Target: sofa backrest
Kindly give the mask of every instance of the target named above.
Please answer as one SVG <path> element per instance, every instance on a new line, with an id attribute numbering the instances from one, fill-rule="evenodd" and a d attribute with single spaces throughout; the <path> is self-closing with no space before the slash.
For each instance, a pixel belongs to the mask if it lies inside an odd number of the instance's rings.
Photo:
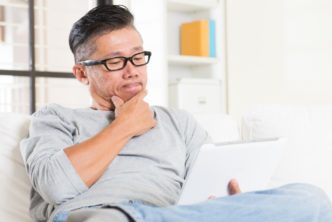
<path id="1" fill-rule="evenodd" d="M 0 215 L 1 221 L 19 222 L 24 221 L 30 221 L 28 210 L 29 208 L 29 201 L 30 185 L 19 149 L 19 142 L 28 134 L 29 116 L 27 115 L 7 113 L 0 113 L 0 187 Z"/>
<path id="2" fill-rule="evenodd" d="M 213 141 L 217 143 L 220 142 L 238 141 L 241 139 L 238 127 L 238 125 L 235 120 L 230 117 L 229 115 L 221 113 L 212 113 L 206 114 L 200 113 L 202 114 L 193 114 L 198 123 L 208 132 Z"/>
<path id="3" fill-rule="evenodd" d="M 285 105 L 266 105 L 264 106 L 259 106 L 246 113 L 243 117 L 242 122 L 242 136 L 244 140 L 258 139 L 283 136 L 288 138 L 283 157 L 279 167 L 272 178 L 271 186 L 281 185 L 286 183 L 295 182 L 302 182 L 314 184 L 324 189 L 332 200 L 332 178 L 331 180 L 332 171 L 332 106 L 328 105 L 305 106 Z"/>

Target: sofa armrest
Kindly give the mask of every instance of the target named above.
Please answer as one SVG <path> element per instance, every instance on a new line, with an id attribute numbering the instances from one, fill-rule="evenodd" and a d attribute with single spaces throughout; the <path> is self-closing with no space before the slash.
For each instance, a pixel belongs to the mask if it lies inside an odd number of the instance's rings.
<path id="1" fill-rule="evenodd" d="M 30 185 L 19 149 L 19 144 L 22 138 L 28 135 L 29 116 L 27 115 L 8 113 L 0 113 L 0 182 L 0 209 L 1 221 L 31 221 L 28 210 L 29 208 L 29 201 Z"/>

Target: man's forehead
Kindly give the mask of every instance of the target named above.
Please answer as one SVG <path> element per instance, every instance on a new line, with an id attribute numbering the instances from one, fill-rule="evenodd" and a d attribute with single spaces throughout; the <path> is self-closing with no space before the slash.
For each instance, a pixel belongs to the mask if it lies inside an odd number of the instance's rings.
<path id="1" fill-rule="evenodd" d="M 120 56 L 124 54 L 125 54 L 127 53 L 123 50 L 124 51 L 120 50 L 118 51 L 113 51 L 108 54 L 110 56 Z M 132 53 L 135 53 L 139 51 L 142 51 L 143 50 L 143 46 L 138 46 L 134 47 L 129 50 L 131 54 Z"/>
<path id="2" fill-rule="evenodd" d="M 124 50 L 112 51 L 111 49 L 107 52 L 99 56 L 102 57 L 99 59 L 104 59 L 113 57 L 122 56 L 130 56 L 138 52 L 142 52 L 144 50 L 142 46 L 138 46 L 133 48 L 128 50 L 129 49 Z"/>
<path id="3" fill-rule="evenodd" d="M 143 41 L 141 37 L 141 36 L 137 30 L 129 27 L 118 30 L 116 30 L 109 32 L 105 33 L 96 38 L 95 41 L 97 48 L 97 49 L 103 56 L 107 56 L 109 57 L 126 55 L 132 53 L 138 52 L 143 50 Z"/>

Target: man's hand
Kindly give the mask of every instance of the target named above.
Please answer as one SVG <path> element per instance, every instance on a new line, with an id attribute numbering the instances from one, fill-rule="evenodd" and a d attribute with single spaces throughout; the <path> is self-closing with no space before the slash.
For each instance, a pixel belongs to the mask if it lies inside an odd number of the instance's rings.
<path id="1" fill-rule="evenodd" d="M 229 195 L 233 195 L 241 193 L 241 191 L 238 183 L 236 179 L 231 179 L 229 183 L 228 184 L 228 191 Z M 208 200 L 211 200 L 217 198 L 216 196 L 212 195 L 211 194 L 208 198 Z"/>
<path id="2" fill-rule="evenodd" d="M 125 128 L 132 136 L 136 136 L 141 135 L 152 128 L 156 125 L 156 121 L 154 118 L 154 113 L 150 108 L 148 103 L 143 100 L 147 93 L 146 91 L 142 91 L 130 99 L 129 101 L 125 102 L 119 97 L 115 96 L 112 97 L 112 101 L 115 107 L 115 116 L 118 121 L 126 126 Z"/>
<path id="3" fill-rule="evenodd" d="M 233 195 L 241 193 L 240 187 L 236 179 L 231 179 L 228 185 L 228 191 L 229 195 Z"/>

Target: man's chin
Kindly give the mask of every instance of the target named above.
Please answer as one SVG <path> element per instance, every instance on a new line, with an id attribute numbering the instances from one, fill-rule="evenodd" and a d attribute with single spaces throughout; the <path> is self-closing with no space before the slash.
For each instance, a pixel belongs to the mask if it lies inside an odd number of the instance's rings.
<path id="1" fill-rule="evenodd" d="M 127 93 L 124 94 L 122 98 L 124 102 L 126 102 L 133 98 L 135 96 L 143 90 L 138 90 L 138 91 Z"/>

